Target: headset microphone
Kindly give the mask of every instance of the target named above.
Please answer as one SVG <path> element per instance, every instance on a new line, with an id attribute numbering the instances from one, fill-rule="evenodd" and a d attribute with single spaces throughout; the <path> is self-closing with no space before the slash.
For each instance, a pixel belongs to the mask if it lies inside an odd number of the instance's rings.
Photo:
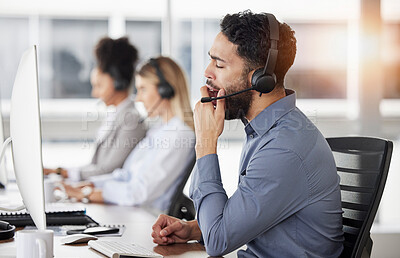
<path id="1" fill-rule="evenodd" d="M 163 99 L 162 97 L 151 109 L 146 116 L 140 119 L 139 119 L 138 123 L 140 124 L 144 122 L 158 107 L 161 103 Z"/>
<path id="2" fill-rule="evenodd" d="M 201 98 L 201 102 L 203 103 L 210 102 L 215 100 L 222 99 L 237 95 L 245 92 L 251 90 L 255 90 L 253 89 L 255 88 L 251 87 L 246 89 L 227 95 L 218 97 L 205 97 Z"/>

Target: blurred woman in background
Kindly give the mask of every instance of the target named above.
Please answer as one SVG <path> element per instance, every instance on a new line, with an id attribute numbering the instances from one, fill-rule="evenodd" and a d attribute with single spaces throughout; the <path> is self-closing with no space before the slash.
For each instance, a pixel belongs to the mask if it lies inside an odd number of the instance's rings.
<path id="1" fill-rule="evenodd" d="M 95 53 L 97 65 L 91 72 L 92 96 L 101 100 L 108 106 L 115 106 L 115 112 L 107 112 L 107 117 L 98 131 L 96 142 L 95 151 L 91 163 L 83 167 L 73 168 L 44 169 L 45 174 L 57 173 L 74 181 L 87 180 L 89 177 L 99 175 L 110 173 L 117 168 L 121 168 L 125 160 L 135 146 L 145 135 L 145 128 L 143 124 L 139 123 L 140 119 L 130 92 L 134 72 L 138 57 L 137 49 L 130 43 L 127 37 L 123 37 L 115 40 L 108 37 L 104 37 L 98 42 L 95 48 Z"/>
<path id="2" fill-rule="evenodd" d="M 148 131 L 146 136 L 131 153 L 121 169 L 117 169 L 110 175 L 92 177 L 86 185 L 77 187 L 66 186 L 68 195 L 78 200 L 86 199 L 91 202 L 103 202 L 124 205 L 135 205 L 148 206 L 163 211 L 167 210 L 177 186 L 182 180 L 187 165 L 195 158 L 194 149 L 195 141 L 193 115 L 189 99 L 188 86 L 183 71 L 172 59 L 165 57 L 160 57 L 155 59 L 151 59 L 140 68 L 136 76 L 136 84 L 137 92 L 136 101 L 142 102 L 148 113 L 148 117 L 159 117 L 159 125 L 154 125 Z"/>

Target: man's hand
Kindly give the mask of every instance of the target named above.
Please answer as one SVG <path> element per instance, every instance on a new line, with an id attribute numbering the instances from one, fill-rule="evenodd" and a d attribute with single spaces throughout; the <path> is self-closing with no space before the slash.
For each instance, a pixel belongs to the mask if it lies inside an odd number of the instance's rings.
<path id="1" fill-rule="evenodd" d="M 153 231 L 151 235 L 153 238 L 153 242 L 160 245 L 166 245 L 176 243 L 185 243 L 190 240 L 200 240 L 201 236 L 201 232 L 198 226 L 197 221 L 191 221 L 187 222 L 174 217 L 168 216 L 162 213 L 152 227 Z"/>
<path id="2" fill-rule="evenodd" d="M 197 159 L 209 154 L 216 154 L 218 137 L 220 136 L 222 132 L 224 127 L 225 111 L 225 99 L 217 100 L 217 104 L 215 110 L 212 103 L 201 103 L 200 101 L 196 104 L 194 112 L 194 119 L 196 138 L 196 155 Z M 209 97 L 206 85 L 200 88 L 201 97 Z M 226 95 L 224 89 L 220 89 L 218 93 L 218 97 Z"/>

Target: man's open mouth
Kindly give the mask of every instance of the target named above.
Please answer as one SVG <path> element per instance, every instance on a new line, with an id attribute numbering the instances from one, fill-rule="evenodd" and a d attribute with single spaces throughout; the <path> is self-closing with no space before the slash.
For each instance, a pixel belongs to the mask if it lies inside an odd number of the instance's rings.
<path id="1" fill-rule="evenodd" d="M 206 85 L 207 87 L 209 96 L 215 98 L 213 97 L 217 97 L 219 90 L 220 89 L 216 89 L 211 86 L 207 85 Z M 217 102 L 216 100 L 213 100 L 212 103 L 215 107 Z"/>

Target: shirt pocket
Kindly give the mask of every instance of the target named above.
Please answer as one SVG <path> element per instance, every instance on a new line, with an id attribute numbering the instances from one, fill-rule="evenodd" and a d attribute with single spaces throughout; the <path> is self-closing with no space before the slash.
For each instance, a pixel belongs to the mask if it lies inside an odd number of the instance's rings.
<path id="1" fill-rule="evenodd" d="M 240 184 L 246 175 L 246 169 L 245 169 L 241 171 L 239 175 L 239 180 L 238 178 L 239 182 L 238 183 Z"/>

